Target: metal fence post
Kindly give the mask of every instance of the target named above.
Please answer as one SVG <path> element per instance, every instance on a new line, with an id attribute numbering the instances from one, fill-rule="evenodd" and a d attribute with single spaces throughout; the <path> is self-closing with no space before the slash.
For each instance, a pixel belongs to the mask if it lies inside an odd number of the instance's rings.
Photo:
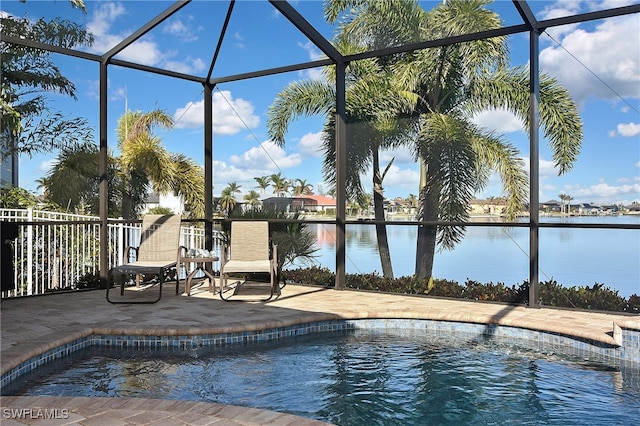
<path id="1" fill-rule="evenodd" d="M 118 248 L 117 253 L 117 257 L 115 260 L 115 265 L 119 265 L 119 259 L 123 259 L 124 255 L 124 223 L 120 222 L 118 225 L 117 231 L 117 246 Z M 122 216 L 118 219 L 122 220 Z M 110 265 L 110 267 L 112 266 L 114 265 Z"/>
<path id="2" fill-rule="evenodd" d="M 33 293 L 33 233 L 33 225 L 27 225 L 27 266 L 26 270 L 27 274 L 27 295 L 32 295 Z M 32 223 L 33 220 L 33 209 L 29 208 L 27 211 L 27 220 Z"/>

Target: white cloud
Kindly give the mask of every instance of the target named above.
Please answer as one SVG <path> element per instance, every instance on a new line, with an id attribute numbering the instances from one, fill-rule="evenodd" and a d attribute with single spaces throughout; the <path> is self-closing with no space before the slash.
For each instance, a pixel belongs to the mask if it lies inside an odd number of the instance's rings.
<path id="1" fill-rule="evenodd" d="M 592 2 L 595 10 L 601 9 L 600 10 L 604 9 L 621 7 L 638 3 L 634 0 L 604 0 L 599 4 L 596 2 Z M 587 4 L 592 4 L 591 2 Z"/>
<path id="2" fill-rule="evenodd" d="M 164 52 L 158 45 L 151 36 L 147 35 L 127 47 L 116 55 L 117 58 L 150 66 L 155 66 L 189 74 L 202 70 L 204 66 L 201 60 L 189 58 L 177 60 L 173 58 L 177 52 Z M 89 50 L 95 53 L 104 54 L 133 33 L 133 30 L 123 30 L 117 34 L 113 32 L 112 26 L 117 19 L 127 14 L 125 6 L 121 3 L 101 3 L 94 11 L 86 28 L 95 36 L 95 41 Z M 182 21 L 174 21 L 163 30 L 175 35 L 186 41 L 191 41 L 197 39 L 190 31 Z"/>
<path id="3" fill-rule="evenodd" d="M 214 134 L 221 135 L 232 135 L 248 128 L 250 129 L 255 128 L 260 124 L 260 117 L 254 114 L 254 107 L 250 102 L 240 98 L 234 100 L 230 91 L 218 91 L 213 93 L 213 128 Z M 204 124 L 204 100 L 196 102 L 190 102 L 182 108 L 178 108 L 174 114 L 175 128 L 201 128 Z"/>
<path id="4" fill-rule="evenodd" d="M 302 136 L 298 144 L 298 147 L 302 156 L 307 157 L 318 158 L 322 158 L 323 154 L 321 149 L 322 145 L 322 132 L 318 132 L 316 133 L 308 133 Z"/>
<path id="5" fill-rule="evenodd" d="M 156 43 L 149 38 L 144 38 L 137 41 L 120 52 L 116 57 L 127 61 L 136 62 L 145 65 L 153 66 L 158 65 L 163 66 L 163 61 L 169 56 L 162 53 L 162 52 Z"/>
<path id="6" fill-rule="evenodd" d="M 326 78 L 322 70 L 322 68 L 309 68 L 311 69 L 302 70 L 298 72 L 298 76 L 299 75 L 301 79 L 305 79 L 317 81 L 322 81 Z"/>
<path id="7" fill-rule="evenodd" d="M 326 57 L 313 43 L 309 41 L 309 42 L 302 44 L 304 43 L 298 43 L 298 46 L 304 49 L 308 54 L 310 60 L 313 61 L 324 59 L 326 59 Z"/>
<path id="8" fill-rule="evenodd" d="M 573 1 L 565 0 L 561 2 L 553 3 L 544 8 L 540 15 L 541 19 L 551 19 L 575 15 L 580 12 L 580 1 Z M 576 29 L 579 24 L 571 24 L 547 29 L 546 32 L 556 39 L 560 38 L 566 34 Z"/>
<path id="9" fill-rule="evenodd" d="M 410 193 L 417 194 L 419 183 L 419 171 L 415 169 L 399 168 L 401 167 L 396 166 L 394 161 L 394 164 L 389 169 L 383 181 L 383 186 L 391 196 L 391 187 L 397 190 L 399 187 L 402 191 L 393 191 L 402 194 L 406 194 Z"/>
<path id="10" fill-rule="evenodd" d="M 493 109 L 483 111 L 475 115 L 472 120 L 475 124 L 495 132 L 502 133 L 511 133 L 513 132 L 524 131 L 524 129 L 522 121 L 512 113 L 504 109 Z"/>
<path id="11" fill-rule="evenodd" d="M 166 69 L 177 72 L 187 74 L 193 73 L 197 73 L 205 69 L 205 65 L 203 61 L 199 58 L 193 58 L 189 57 L 182 60 L 170 61 L 166 61 L 164 65 Z"/>
<path id="12" fill-rule="evenodd" d="M 243 168 L 256 169 L 261 169 L 274 170 L 278 168 L 285 169 L 299 165 L 302 161 L 300 154 L 288 154 L 274 143 L 270 141 L 265 141 L 258 147 L 254 147 L 245 152 L 241 155 L 232 155 L 229 160 L 233 165 L 243 166 Z"/>
<path id="13" fill-rule="evenodd" d="M 214 168 L 214 194 L 220 194 L 223 189 L 231 182 L 235 182 L 239 185 L 241 185 L 241 190 L 247 189 L 247 185 L 252 185 L 248 188 L 253 190 L 253 185 L 249 182 L 253 181 L 253 177 L 264 175 L 259 173 L 255 175 L 255 171 L 244 167 L 240 168 L 228 164 L 223 161 L 214 161 L 213 170 Z M 236 199 L 242 199 L 240 198 L 236 197 Z"/>
<path id="14" fill-rule="evenodd" d="M 409 148 L 402 146 L 404 147 L 399 147 L 392 150 L 384 150 L 380 151 L 380 163 L 382 168 L 386 167 L 386 164 L 391 161 L 392 158 L 394 158 L 394 165 L 403 164 L 417 164 L 414 156 Z"/>
<path id="15" fill-rule="evenodd" d="M 124 7 L 121 3 L 110 2 L 108 3 L 103 3 L 98 7 L 95 10 L 90 20 L 87 25 L 87 30 L 93 34 L 96 38 L 96 41 L 104 36 L 109 34 L 111 25 L 115 19 L 122 15 L 126 14 L 126 11 Z"/>
<path id="16" fill-rule="evenodd" d="M 55 159 L 50 159 L 42 162 L 38 165 L 37 169 L 43 173 L 47 173 L 52 169 L 54 165 L 58 163 L 58 158 L 53 158 Z"/>
<path id="17" fill-rule="evenodd" d="M 628 122 L 630 123 L 622 123 L 618 124 L 616 130 L 610 132 L 610 136 L 615 136 L 632 137 L 640 135 L 640 123 Z"/>
<path id="18" fill-rule="evenodd" d="M 193 31 L 193 15 L 186 18 L 191 22 L 187 23 L 180 19 L 175 19 L 163 26 L 163 32 L 170 34 L 179 38 L 184 41 L 190 42 L 191 41 L 196 41 L 198 37 Z M 199 30 L 201 28 L 195 28 Z"/>
<path id="19" fill-rule="evenodd" d="M 629 36 L 638 33 L 640 26 L 640 17 L 632 15 L 604 20 L 592 31 L 576 29 L 567 34 L 561 41 L 562 48 L 554 44 L 540 51 L 540 62 L 542 70 L 559 79 L 577 101 L 581 102 L 591 96 L 607 99 L 617 99 L 619 95 L 624 98 L 640 98 L 640 37 Z M 574 57 L 583 64 L 578 63 Z M 606 85 L 597 79 L 604 81 Z"/>
<path id="20" fill-rule="evenodd" d="M 542 157 L 539 161 L 539 166 L 538 171 L 540 179 L 543 180 L 552 177 L 558 177 L 558 169 L 555 165 L 553 161 L 543 159 Z M 522 157 L 524 164 L 525 169 L 529 174 L 530 166 L 530 157 Z"/>
<path id="21" fill-rule="evenodd" d="M 241 49 L 245 49 L 244 38 L 239 30 L 238 32 L 234 33 L 234 38 L 236 42 L 234 44 L 235 47 Z"/>
<path id="22" fill-rule="evenodd" d="M 326 59 L 326 57 L 311 41 L 306 43 L 298 43 L 298 46 L 304 49 L 307 53 L 310 61 L 315 61 L 319 60 Z M 322 68 L 312 68 L 310 69 L 302 70 L 298 72 L 301 78 L 305 79 L 316 80 L 324 80 L 324 76 Z"/>
<path id="23" fill-rule="evenodd" d="M 611 185 L 605 182 L 600 183 L 585 187 L 576 185 L 574 186 L 567 186 L 566 192 L 573 197 L 578 202 L 610 203 L 619 202 L 626 202 L 623 200 L 634 200 L 640 198 L 640 183 L 616 185 Z"/>

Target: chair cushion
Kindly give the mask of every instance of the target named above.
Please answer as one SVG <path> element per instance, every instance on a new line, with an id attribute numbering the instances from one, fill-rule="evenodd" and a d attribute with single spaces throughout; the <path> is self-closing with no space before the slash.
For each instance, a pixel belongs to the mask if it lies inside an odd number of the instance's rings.
<path id="1" fill-rule="evenodd" d="M 222 268 L 222 273 L 247 272 L 270 272 L 272 268 L 272 262 L 268 259 L 264 260 L 248 261 L 240 261 L 232 259 L 225 264 Z"/>
<path id="2" fill-rule="evenodd" d="M 111 269 L 111 273 L 121 273 L 140 274 L 149 273 L 160 274 L 165 270 L 176 266 L 177 262 L 175 261 L 171 262 L 163 261 L 138 261 L 118 266 Z"/>

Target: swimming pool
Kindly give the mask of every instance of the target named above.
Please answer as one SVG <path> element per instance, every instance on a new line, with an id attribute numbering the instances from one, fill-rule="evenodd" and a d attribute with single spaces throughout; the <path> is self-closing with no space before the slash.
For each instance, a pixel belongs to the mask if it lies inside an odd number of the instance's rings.
<path id="1" fill-rule="evenodd" d="M 344 425 L 502 424 L 592 424 L 631 424 L 640 415 L 640 369 L 627 366 L 614 368 L 578 357 L 559 356 L 552 352 L 531 351 L 515 345 L 462 333 L 420 333 L 385 330 L 360 329 L 314 334 L 271 341 L 212 347 L 111 348 L 91 347 L 36 369 L 2 389 L 2 394 L 85 396 L 121 396 L 205 401 L 248 406 L 290 413 Z"/>

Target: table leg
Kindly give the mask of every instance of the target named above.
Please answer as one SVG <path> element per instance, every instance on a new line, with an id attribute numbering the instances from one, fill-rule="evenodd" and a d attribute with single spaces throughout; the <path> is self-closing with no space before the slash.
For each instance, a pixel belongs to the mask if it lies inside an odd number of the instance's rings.
<path id="1" fill-rule="evenodd" d="M 194 270 L 189 273 L 186 279 L 185 284 L 185 293 L 188 295 L 186 296 L 190 296 L 191 283 L 193 278 L 198 270 L 198 268 L 197 266 Z"/>

